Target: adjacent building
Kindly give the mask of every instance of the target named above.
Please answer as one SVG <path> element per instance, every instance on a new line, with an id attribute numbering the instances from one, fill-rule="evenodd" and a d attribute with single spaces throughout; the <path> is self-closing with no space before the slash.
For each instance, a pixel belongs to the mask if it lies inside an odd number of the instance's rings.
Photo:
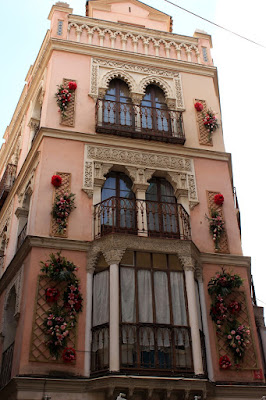
<path id="1" fill-rule="evenodd" d="M 242 255 L 240 233 L 240 216 L 232 178 L 231 155 L 225 152 L 222 129 L 217 72 L 211 57 L 212 39 L 206 32 L 196 31 L 192 38 L 172 33 L 172 17 L 136 0 L 91 0 L 86 3 L 86 16 L 75 15 L 67 3 L 59 2 L 53 6 L 49 15 L 51 26 L 44 39 L 34 65 L 30 67 L 23 92 L 4 136 L 5 140 L 0 152 L 0 317 L 1 399 L 43 399 L 98 400 L 122 398 L 138 400 L 158 399 L 259 399 L 266 395 L 264 358 L 262 341 L 264 330 L 262 311 L 257 305 L 252 282 L 250 258 Z"/>

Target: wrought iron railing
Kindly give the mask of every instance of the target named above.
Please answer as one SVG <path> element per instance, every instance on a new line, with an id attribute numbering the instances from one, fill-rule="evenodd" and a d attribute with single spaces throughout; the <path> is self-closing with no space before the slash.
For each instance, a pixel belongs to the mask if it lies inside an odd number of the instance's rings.
<path id="1" fill-rule="evenodd" d="M 17 250 L 21 247 L 27 235 L 27 222 L 22 229 L 19 235 L 18 234 L 17 245 Z"/>
<path id="2" fill-rule="evenodd" d="M 0 386 L 1 388 L 5 386 L 10 380 L 11 379 L 12 365 L 13 358 L 14 342 L 3 352 L 2 357 L 1 371 L 0 378 Z"/>
<path id="3" fill-rule="evenodd" d="M 109 324 L 102 324 L 104 325 L 97 326 L 92 328 L 91 361 L 91 372 L 99 372 L 108 370 L 109 366 Z"/>
<path id="4" fill-rule="evenodd" d="M 8 164 L 0 182 L 0 209 L 1 209 L 7 196 L 13 185 L 16 177 L 16 174 L 17 166 L 12 164 Z"/>
<path id="5" fill-rule="evenodd" d="M 152 236 L 173 238 L 187 240 L 191 239 L 190 219 L 188 214 L 181 204 L 175 203 L 160 202 L 143 200 L 139 200 L 117 197 L 111 197 L 94 206 L 94 229 L 95 239 L 110 233 L 122 233 L 133 234 L 143 236 Z"/>
<path id="6" fill-rule="evenodd" d="M 121 324 L 120 337 L 121 369 L 132 369 L 137 371 L 142 370 L 149 369 L 165 371 L 193 372 L 191 345 L 190 328 L 156 324 L 146 324 L 142 323 L 136 324 L 126 324 Z"/>
<path id="7" fill-rule="evenodd" d="M 138 138 L 158 140 L 163 141 L 184 144 L 185 138 L 183 125 L 182 112 L 175 110 L 143 106 L 135 104 L 118 102 L 102 99 L 98 99 L 96 105 L 96 131 L 100 133 L 108 133 Z"/>

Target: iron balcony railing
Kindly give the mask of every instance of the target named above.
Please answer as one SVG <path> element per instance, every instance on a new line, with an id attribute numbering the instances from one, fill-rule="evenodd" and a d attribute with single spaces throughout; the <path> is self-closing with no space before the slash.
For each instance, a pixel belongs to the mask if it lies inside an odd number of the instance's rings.
<path id="1" fill-rule="evenodd" d="M 3 352 L 2 357 L 1 371 L 0 378 L 0 385 L 1 389 L 3 387 L 10 381 L 11 377 L 12 368 L 13 356 L 14 346 L 14 342 Z"/>
<path id="2" fill-rule="evenodd" d="M 92 342 L 91 347 L 92 345 L 91 354 L 91 368 L 92 372 L 97 373 L 102 372 L 108 370 L 109 366 L 109 324 L 103 324 L 92 328 Z"/>
<path id="3" fill-rule="evenodd" d="M 190 327 L 185 327 L 156 324 L 141 323 L 135 324 L 122 323 L 120 330 L 120 343 L 121 369 L 127 369 L 139 371 L 149 370 L 170 372 L 193 372 L 193 368 L 191 348 L 191 344 Z"/>
<path id="4" fill-rule="evenodd" d="M 96 132 L 103 133 L 107 133 L 138 138 L 158 140 L 168 142 L 183 144 L 185 143 L 185 138 L 183 125 L 182 112 L 175 110 L 143 106 L 135 104 L 118 102 L 102 99 L 98 99 L 96 105 Z"/>
<path id="5" fill-rule="evenodd" d="M 19 249 L 22 245 L 27 235 L 27 222 L 22 229 L 19 235 L 18 234 L 17 245 L 17 250 L 19 250 Z"/>
<path id="6" fill-rule="evenodd" d="M 98 238 L 110 233 L 123 233 L 144 236 L 150 236 L 163 237 L 187 240 L 191 239 L 190 217 L 181 204 L 175 203 L 160 202 L 144 200 L 139 200 L 117 197 L 111 197 L 94 206 L 94 237 Z"/>
<path id="7" fill-rule="evenodd" d="M 6 199 L 6 198 L 12 187 L 14 183 L 16 176 L 16 174 L 17 166 L 12 164 L 8 164 L 0 182 L 0 211 Z"/>

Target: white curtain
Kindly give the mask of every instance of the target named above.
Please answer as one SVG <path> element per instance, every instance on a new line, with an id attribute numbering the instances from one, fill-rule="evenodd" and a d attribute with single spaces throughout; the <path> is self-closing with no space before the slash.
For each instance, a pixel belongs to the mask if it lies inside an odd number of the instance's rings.
<path id="1" fill-rule="evenodd" d="M 160 271 L 156 271 L 155 273 L 154 271 L 154 286 L 155 296 L 156 318 L 156 323 L 169 324 L 170 324 L 170 319 L 169 298 L 168 281 L 167 274 L 164 272 Z"/>
<path id="2" fill-rule="evenodd" d="M 139 315 L 139 322 L 150 323 L 154 322 L 153 321 L 153 317 L 152 298 L 152 290 L 151 275 L 150 271 L 144 270 L 142 271 L 138 271 L 138 293 Z"/>
<path id="3" fill-rule="evenodd" d="M 122 318 L 122 322 L 129 323 L 136 323 L 135 302 L 135 272 L 133 268 L 124 268 L 124 267 L 120 269 L 121 289 L 121 304 Z"/>
<path id="4" fill-rule="evenodd" d="M 109 322 L 109 272 L 110 271 L 106 270 L 95 275 L 93 282 L 93 326 L 97 326 Z"/>
<path id="5" fill-rule="evenodd" d="M 186 326 L 187 324 L 187 319 L 185 299 L 184 290 L 184 284 L 183 273 L 181 272 L 170 272 L 171 291 L 172 295 L 173 317 L 173 321 L 174 325 L 181 325 Z"/>

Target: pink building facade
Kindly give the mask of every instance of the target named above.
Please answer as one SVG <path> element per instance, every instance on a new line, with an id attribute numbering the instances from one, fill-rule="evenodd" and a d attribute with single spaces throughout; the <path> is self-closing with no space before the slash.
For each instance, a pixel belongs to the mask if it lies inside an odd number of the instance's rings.
<path id="1" fill-rule="evenodd" d="M 1 399 L 45 399 L 143 399 L 260 399 L 266 395 L 262 311 L 256 304 L 252 282 L 250 258 L 242 255 L 240 232 L 240 216 L 232 179 L 231 156 L 224 150 L 217 75 L 211 56 L 212 40 L 206 32 L 196 31 L 192 38 L 172 33 L 172 18 L 136 0 L 87 0 L 85 17 L 74 15 L 68 4 L 60 2 L 53 6 L 49 15 L 51 23 L 34 64 L 28 72 L 27 81 L 10 124 L 5 133 L 0 155 L 1 180 L 0 185 L 0 309 Z M 74 205 L 71 209 L 71 194 L 74 193 Z"/>

